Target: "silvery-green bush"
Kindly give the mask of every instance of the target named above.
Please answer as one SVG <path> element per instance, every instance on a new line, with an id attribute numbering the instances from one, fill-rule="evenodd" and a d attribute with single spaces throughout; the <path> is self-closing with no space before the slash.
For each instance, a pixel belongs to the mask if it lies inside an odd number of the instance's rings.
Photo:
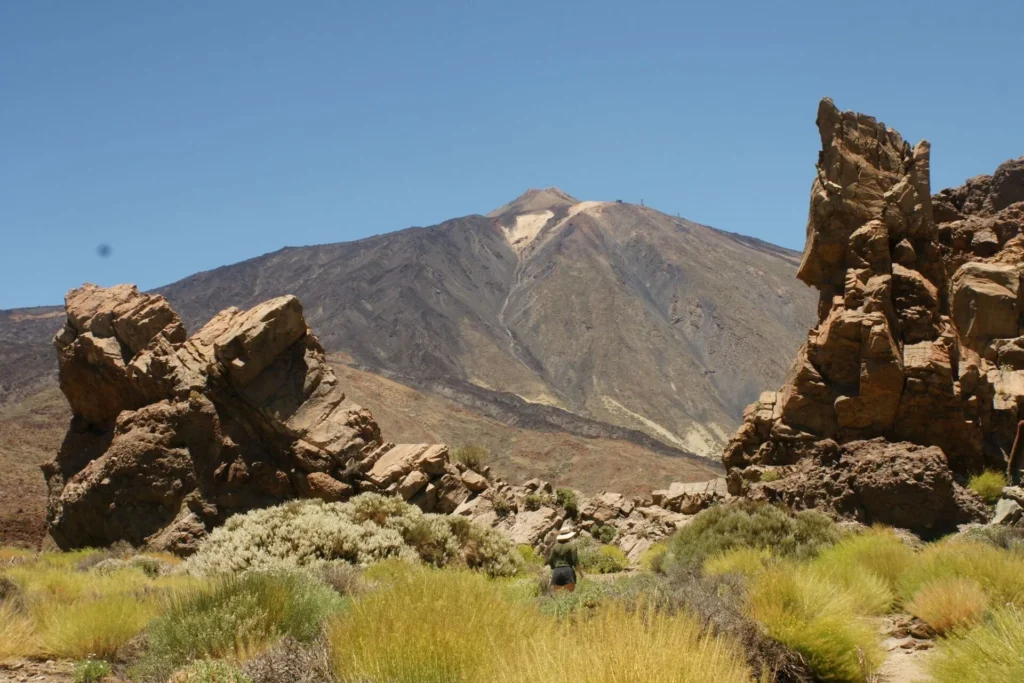
<path id="1" fill-rule="evenodd" d="M 344 503 L 328 503 L 318 500 L 299 500 L 234 516 L 209 536 L 185 565 L 187 572 L 200 575 L 214 575 L 259 570 L 317 567 L 326 563 L 344 562 L 366 566 L 387 559 L 421 561 L 434 566 L 462 565 L 481 570 L 493 576 L 511 576 L 519 571 L 522 561 L 516 548 L 503 533 L 459 517 L 421 513 L 420 509 L 395 498 L 366 493 Z"/>

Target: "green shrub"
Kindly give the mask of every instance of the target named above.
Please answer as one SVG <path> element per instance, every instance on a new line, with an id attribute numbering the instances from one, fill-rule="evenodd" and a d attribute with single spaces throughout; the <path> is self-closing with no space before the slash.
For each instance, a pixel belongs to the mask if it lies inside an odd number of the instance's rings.
<path id="1" fill-rule="evenodd" d="M 496 514 L 500 517 L 504 517 L 510 514 L 513 509 L 512 503 L 506 495 L 502 494 L 495 494 L 492 500 L 492 506 Z"/>
<path id="2" fill-rule="evenodd" d="M 857 609 L 856 601 L 841 587 L 803 567 L 795 566 L 780 566 L 760 574 L 755 581 L 749 597 L 751 616 L 763 625 L 770 636 L 801 655 L 819 679 L 831 681 L 868 681 L 881 662 L 882 657 L 875 630 Z"/>
<path id="3" fill-rule="evenodd" d="M 471 469 L 476 470 L 482 466 L 484 462 L 489 456 L 489 452 L 486 448 L 476 445 L 467 445 L 454 449 L 451 453 L 451 460 L 455 462 L 464 464 Z"/>
<path id="4" fill-rule="evenodd" d="M 776 481 L 782 476 L 775 470 L 767 470 L 762 473 L 760 480 L 762 482 L 768 483 Z"/>
<path id="5" fill-rule="evenodd" d="M 611 543 L 615 538 L 617 534 L 617 530 L 614 526 L 597 523 L 592 528 L 590 532 L 594 539 L 604 544 Z"/>
<path id="6" fill-rule="evenodd" d="M 249 572 L 241 575 L 225 577 L 204 588 L 182 592 L 169 602 L 164 613 L 151 624 L 148 633 L 149 648 L 141 669 L 153 677 L 158 677 L 189 661 L 206 658 L 244 658 L 260 651 L 284 635 L 306 642 L 318 635 L 324 618 L 341 607 L 342 599 L 331 588 L 301 572 Z"/>
<path id="7" fill-rule="evenodd" d="M 537 567 L 545 565 L 545 558 L 540 555 L 530 544 L 522 544 L 518 546 L 518 550 L 525 566 L 528 567 Z"/>
<path id="8" fill-rule="evenodd" d="M 199 660 L 172 675 L 168 683 L 253 683 L 251 679 L 230 663 L 217 660 Z"/>
<path id="9" fill-rule="evenodd" d="M 628 568 L 629 562 L 624 552 L 618 547 L 610 545 L 581 542 L 578 547 L 579 553 L 579 565 L 581 570 L 592 573 L 605 574 L 621 572 Z"/>
<path id="10" fill-rule="evenodd" d="M 646 571 L 658 573 L 662 572 L 665 558 L 668 551 L 668 544 L 665 542 L 658 542 L 653 544 L 646 550 L 641 555 L 639 559 L 639 566 Z"/>
<path id="11" fill-rule="evenodd" d="M 205 575 L 229 574 L 249 570 L 293 569 L 299 567 L 315 567 L 326 562 L 344 562 L 367 565 L 390 558 L 424 562 L 438 567 L 458 564 L 485 571 L 494 576 L 514 575 L 520 568 L 519 556 L 513 544 L 499 531 L 473 523 L 465 518 L 422 513 L 416 506 L 405 503 L 399 498 L 363 493 L 346 503 L 328 503 L 318 500 L 300 500 L 231 517 L 224 525 L 214 531 L 184 566 L 190 573 Z"/>
<path id="12" fill-rule="evenodd" d="M 702 564 L 708 557 L 737 547 L 770 548 L 776 557 L 809 558 L 841 539 L 840 530 L 829 517 L 813 511 L 791 512 L 783 508 L 764 503 L 744 499 L 732 504 L 715 506 L 696 515 L 692 522 L 676 533 L 669 541 L 669 555 L 666 559 L 666 571 L 687 571 Z"/>
<path id="13" fill-rule="evenodd" d="M 106 661 L 100 660 L 89 659 L 75 663 L 73 670 L 73 676 L 75 683 L 96 683 L 100 681 L 111 673 L 111 667 Z"/>
<path id="14" fill-rule="evenodd" d="M 1024 615 L 1024 611 L 1010 607 L 995 611 L 987 622 L 970 630 L 940 641 L 929 669 L 937 683 L 1011 683 L 1024 680 Z"/>
<path id="15" fill-rule="evenodd" d="M 975 492 L 987 503 L 991 505 L 996 503 L 1000 498 L 1002 494 L 1002 489 L 1008 484 L 1005 475 L 1001 472 L 993 470 L 985 470 L 984 472 L 975 475 L 971 477 L 968 484 L 968 488 Z"/>
<path id="16" fill-rule="evenodd" d="M 565 510 L 570 517 L 576 517 L 578 514 L 578 495 L 574 490 L 567 488 L 557 488 L 555 495 L 556 503 Z"/>
<path id="17" fill-rule="evenodd" d="M 529 511 L 534 511 L 539 509 L 546 504 L 546 497 L 539 493 L 534 492 L 526 495 L 524 499 L 524 507 Z"/>

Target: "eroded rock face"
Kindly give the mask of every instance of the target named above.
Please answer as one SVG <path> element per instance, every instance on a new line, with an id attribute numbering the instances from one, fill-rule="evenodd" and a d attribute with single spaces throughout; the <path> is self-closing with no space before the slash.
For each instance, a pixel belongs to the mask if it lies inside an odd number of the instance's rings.
<path id="1" fill-rule="evenodd" d="M 904 442 L 888 442 L 883 437 L 871 440 L 850 442 L 840 446 L 830 439 L 815 443 L 812 455 L 789 467 L 779 480 L 751 484 L 748 493 L 751 498 L 783 503 L 795 509 L 814 508 L 869 524 L 879 523 L 925 533 L 944 530 L 964 523 L 984 521 L 987 517 L 986 507 L 981 500 L 958 485 L 954 480 L 945 455 L 941 449 Z"/>
<path id="2" fill-rule="evenodd" d="M 470 495 L 444 446 L 385 444 L 370 413 L 347 399 L 316 338 L 306 326 L 300 301 L 290 296 L 270 300 L 247 311 L 225 309 L 188 340 L 179 318 L 163 298 L 126 285 L 106 289 L 87 284 L 66 296 L 67 322 L 54 341 L 59 357 L 61 386 L 75 414 L 59 454 L 43 468 L 49 488 L 47 524 L 51 535 L 61 547 L 98 546 L 121 540 L 188 554 L 207 531 L 234 513 L 302 496 L 341 501 L 359 491 L 397 489 L 397 479 L 422 476 L 419 488 L 434 486 L 441 494 L 423 507 L 445 506 L 453 509 Z"/>
<path id="3" fill-rule="evenodd" d="M 840 111 L 828 99 L 821 101 L 817 121 L 823 143 L 811 196 L 806 246 L 798 277 L 820 291 L 818 322 L 799 351 L 782 389 L 764 393 L 745 413 L 744 420 L 722 455 L 727 468 L 786 465 L 814 455 L 822 438 L 843 444 L 876 437 L 941 448 L 953 473 L 964 474 L 989 466 L 1005 469 L 1024 402 L 1024 334 L 1021 278 L 1024 268 L 1024 158 L 1004 163 L 993 175 L 970 179 L 965 186 L 930 196 L 930 147 L 925 141 L 912 148 L 894 131 L 868 116 Z"/>

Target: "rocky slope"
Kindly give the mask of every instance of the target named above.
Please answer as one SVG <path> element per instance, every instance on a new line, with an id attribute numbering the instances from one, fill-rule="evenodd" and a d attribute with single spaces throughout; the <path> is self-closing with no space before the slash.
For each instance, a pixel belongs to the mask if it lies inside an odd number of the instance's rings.
<path id="1" fill-rule="evenodd" d="M 894 131 L 866 115 L 840 111 L 826 98 L 817 112 L 822 148 L 812 191 L 807 243 L 797 277 L 819 290 L 818 322 L 799 351 L 780 392 L 766 392 L 746 410 L 744 422 L 723 453 L 725 466 L 739 469 L 814 460 L 840 478 L 839 471 L 864 472 L 872 467 L 867 449 L 851 445 L 877 436 L 889 443 L 883 458 L 874 458 L 888 469 L 886 488 L 892 492 L 906 475 L 902 465 L 917 462 L 916 480 L 937 484 L 945 469 L 962 476 L 988 466 L 1017 473 L 1012 452 L 1024 398 L 1024 303 L 1021 284 L 1024 260 L 1024 158 L 1005 163 L 992 175 L 972 179 L 963 187 L 930 196 L 929 143 L 911 147 Z M 781 496 L 790 483 L 765 484 L 768 494 Z M 823 472 L 805 472 L 803 483 L 812 488 Z M 865 505 L 858 505 L 859 513 L 880 521 L 898 522 L 868 513 Z M 957 514 L 931 515 L 934 523 L 950 522 Z M 920 469 L 926 453 L 936 466 Z M 841 495 L 836 491 L 822 495 L 822 501 Z"/>

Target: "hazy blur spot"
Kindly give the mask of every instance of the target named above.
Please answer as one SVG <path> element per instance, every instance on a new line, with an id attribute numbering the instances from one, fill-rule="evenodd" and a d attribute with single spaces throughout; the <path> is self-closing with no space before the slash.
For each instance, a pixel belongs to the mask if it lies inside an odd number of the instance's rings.
<path id="1" fill-rule="evenodd" d="M 100 244 L 97 248 L 97 252 L 99 256 L 104 258 L 108 257 L 111 253 L 111 247 L 106 244 Z"/>

